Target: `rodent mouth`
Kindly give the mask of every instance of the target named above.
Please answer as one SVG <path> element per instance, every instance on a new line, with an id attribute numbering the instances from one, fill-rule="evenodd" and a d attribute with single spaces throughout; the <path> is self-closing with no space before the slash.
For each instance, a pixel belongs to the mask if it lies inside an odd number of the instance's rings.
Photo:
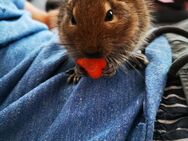
<path id="1" fill-rule="evenodd" d="M 103 53 L 101 52 L 91 52 L 93 53 L 87 52 L 82 53 L 84 54 L 85 58 L 86 58 L 90 59 L 88 58 L 93 59 L 98 59 L 103 58 Z"/>

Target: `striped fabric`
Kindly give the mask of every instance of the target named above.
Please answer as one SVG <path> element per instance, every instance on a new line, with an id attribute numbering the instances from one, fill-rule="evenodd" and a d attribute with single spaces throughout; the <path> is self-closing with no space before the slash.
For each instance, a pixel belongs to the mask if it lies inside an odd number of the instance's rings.
<path id="1" fill-rule="evenodd" d="M 154 140 L 159 141 L 172 141 L 170 140 L 177 141 L 188 141 L 188 107 L 181 83 L 180 78 L 172 78 L 168 79 L 167 83 L 158 112 L 155 125 Z"/>
<path id="2" fill-rule="evenodd" d="M 152 138 L 156 141 L 188 141 L 188 32 L 186 32 L 187 29 L 188 31 L 188 20 L 186 20 L 172 26 L 177 27 L 182 29 L 187 33 L 185 34 L 170 34 L 172 33 L 165 34 L 171 46 L 173 55 L 173 62 L 171 67 L 169 71 L 169 75 L 167 81 L 166 87 L 164 91 L 158 111 L 155 124 L 154 138 Z"/>

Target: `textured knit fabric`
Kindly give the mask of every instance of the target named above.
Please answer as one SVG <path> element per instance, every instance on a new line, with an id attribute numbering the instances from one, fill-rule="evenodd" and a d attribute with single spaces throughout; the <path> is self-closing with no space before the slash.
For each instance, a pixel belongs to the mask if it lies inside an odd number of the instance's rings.
<path id="1" fill-rule="evenodd" d="M 188 56 L 188 38 L 175 34 L 167 34 L 166 36 L 169 41 L 171 45 L 172 51 L 173 55 L 172 53 L 173 60 L 177 60 L 183 57 L 184 56 Z M 181 80 L 184 92 L 186 97 L 187 102 L 188 104 L 188 79 L 187 75 L 188 71 L 188 61 L 186 58 L 182 60 L 186 60 L 185 61 L 184 67 L 183 65 L 182 68 L 176 69 L 180 71 L 179 72 L 178 75 L 180 76 L 180 80 Z M 188 20 L 185 20 L 179 23 L 173 25 L 176 26 L 185 30 L 188 31 Z M 182 61 L 180 61 L 179 63 L 180 65 Z"/>
<path id="2" fill-rule="evenodd" d="M 126 73 L 122 70 L 119 70 L 116 75 L 111 78 L 107 77 L 95 80 L 85 77 L 81 79 L 77 85 L 70 85 L 66 84 L 67 76 L 65 72 L 74 65 L 63 47 L 58 46 L 53 43 L 56 42 L 55 35 L 48 31 L 46 26 L 31 19 L 28 13 L 22 10 L 23 6 L 23 1 L 0 0 L 0 141 L 80 141 L 126 141 L 124 140 L 137 141 L 152 140 L 155 117 L 166 80 L 166 76 L 171 62 L 171 51 L 167 40 L 163 37 L 156 39 L 146 50 L 146 54 L 149 58 L 150 62 L 146 69 L 139 71 L 131 70 Z"/>
<path id="3" fill-rule="evenodd" d="M 188 59 L 182 56 L 188 56 L 188 39 L 184 37 L 177 34 L 167 34 L 166 36 L 170 42 L 173 54 L 172 53 L 174 63 L 173 64 L 171 68 L 171 72 L 168 77 L 166 86 L 159 109 L 157 114 L 155 126 L 154 139 L 157 140 L 169 140 L 167 141 L 174 140 L 188 140 Z M 188 20 L 186 20 L 181 22 L 173 25 L 183 29 L 188 30 Z M 182 64 L 182 62 L 186 62 L 179 66 L 174 67 L 175 64 Z M 176 70 L 178 71 L 173 71 Z"/>
<path id="4" fill-rule="evenodd" d="M 167 141 L 173 140 L 171 141 L 178 140 L 188 140 L 188 107 L 183 89 L 182 84 L 180 80 L 179 76 L 175 77 L 169 76 L 167 80 L 168 80 L 167 83 L 160 105 L 157 115 L 155 124 L 154 139 L 156 140 L 165 141 L 169 140 Z"/>

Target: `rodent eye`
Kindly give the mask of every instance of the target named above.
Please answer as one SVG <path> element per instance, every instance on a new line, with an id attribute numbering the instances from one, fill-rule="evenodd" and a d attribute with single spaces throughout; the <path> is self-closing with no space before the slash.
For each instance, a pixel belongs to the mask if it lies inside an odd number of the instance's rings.
<path id="1" fill-rule="evenodd" d="M 72 16 L 71 21 L 72 25 L 76 25 L 77 23 L 74 17 L 75 16 Z"/>
<path id="2" fill-rule="evenodd" d="M 112 21 L 113 19 L 113 14 L 112 10 L 108 10 L 106 14 L 105 21 Z"/>

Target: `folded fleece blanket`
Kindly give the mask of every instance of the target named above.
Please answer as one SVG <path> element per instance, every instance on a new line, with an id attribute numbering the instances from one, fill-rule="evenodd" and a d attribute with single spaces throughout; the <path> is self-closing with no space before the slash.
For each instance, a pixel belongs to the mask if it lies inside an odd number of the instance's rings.
<path id="1" fill-rule="evenodd" d="M 166 77 L 171 61 L 171 51 L 167 40 L 163 37 L 158 38 L 146 48 L 146 54 L 150 62 L 146 69 L 139 72 L 131 70 L 126 74 L 120 69 L 115 76 L 111 78 L 104 77 L 98 80 L 93 80 L 84 76 L 77 85 L 68 85 L 66 82 L 67 77 L 64 72 L 74 65 L 70 58 L 68 57 L 64 48 L 54 44 L 56 40 L 54 34 L 49 31 L 45 25 L 31 19 L 30 14 L 23 10 L 23 0 L 0 0 L 0 141 L 56 141 L 125 141 L 123 140 L 137 141 L 152 140 L 153 135 L 154 123 L 156 114 L 166 81 Z"/>

